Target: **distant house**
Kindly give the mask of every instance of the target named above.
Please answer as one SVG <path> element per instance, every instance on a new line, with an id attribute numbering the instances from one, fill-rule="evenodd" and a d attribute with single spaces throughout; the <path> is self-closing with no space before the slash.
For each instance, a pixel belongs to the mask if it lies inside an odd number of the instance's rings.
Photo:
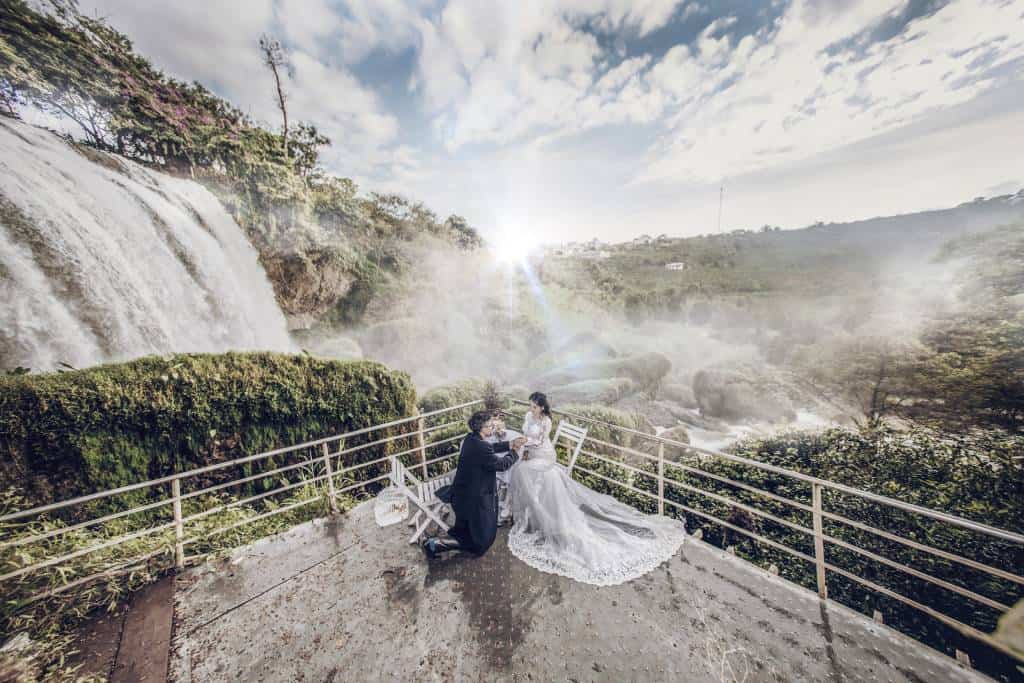
<path id="1" fill-rule="evenodd" d="M 611 257 L 610 251 L 601 249 L 595 250 L 590 249 L 579 252 L 579 257 L 585 259 L 606 259 Z"/>
<path id="2" fill-rule="evenodd" d="M 685 262 L 672 262 L 664 264 L 667 270 L 671 270 L 678 271 L 684 270 L 688 267 Z"/>
<path id="3" fill-rule="evenodd" d="M 652 244 L 654 240 L 650 235 L 644 234 L 632 240 L 632 246 L 641 246 L 648 245 Z"/>

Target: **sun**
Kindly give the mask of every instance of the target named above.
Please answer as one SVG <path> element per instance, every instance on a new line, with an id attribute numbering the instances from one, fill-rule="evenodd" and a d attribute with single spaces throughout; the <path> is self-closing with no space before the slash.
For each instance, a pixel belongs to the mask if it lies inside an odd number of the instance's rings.
<path id="1" fill-rule="evenodd" d="M 491 250 L 496 260 L 502 263 L 511 264 L 524 263 L 535 246 L 535 242 L 525 235 L 506 232 L 495 238 L 492 242 Z"/>

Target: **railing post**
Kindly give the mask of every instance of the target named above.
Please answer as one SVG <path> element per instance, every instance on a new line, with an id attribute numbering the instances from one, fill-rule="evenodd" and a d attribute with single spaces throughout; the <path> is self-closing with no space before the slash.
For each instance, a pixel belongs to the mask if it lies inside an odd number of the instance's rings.
<path id="1" fill-rule="evenodd" d="M 184 546 L 183 542 L 184 538 L 183 518 L 182 511 L 180 478 L 176 477 L 171 482 L 175 536 L 175 568 L 179 571 L 184 569 Z"/>
<path id="2" fill-rule="evenodd" d="M 658 453 L 658 509 L 659 515 L 664 515 L 665 511 L 664 494 L 664 442 L 659 442 Z"/>
<path id="3" fill-rule="evenodd" d="M 329 507 L 332 513 L 338 512 L 335 489 L 333 469 L 332 467 L 329 448 L 326 442 L 321 444 L 323 453 L 323 459 L 327 480 L 327 485 L 329 500 Z"/>
<path id="4" fill-rule="evenodd" d="M 427 457 L 426 453 L 424 432 L 425 426 L 425 420 L 421 416 L 418 420 L 418 428 L 417 435 L 421 465 L 420 467 L 423 480 L 427 480 Z"/>
<path id="5" fill-rule="evenodd" d="M 824 546 L 822 515 L 822 489 L 821 484 L 814 482 L 812 486 L 812 509 L 816 567 L 818 594 L 821 599 L 827 599 L 827 591 Z"/>

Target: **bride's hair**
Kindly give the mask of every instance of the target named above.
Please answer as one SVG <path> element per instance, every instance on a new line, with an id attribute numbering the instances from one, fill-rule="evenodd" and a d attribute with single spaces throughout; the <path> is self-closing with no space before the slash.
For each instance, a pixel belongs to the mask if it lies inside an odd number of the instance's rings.
<path id="1" fill-rule="evenodd" d="M 548 417 L 551 417 L 551 408 L 546 395 L 540 392 L 535 392 L 528 397 L 530 401 L 540 406 L 542 414 Z"/>

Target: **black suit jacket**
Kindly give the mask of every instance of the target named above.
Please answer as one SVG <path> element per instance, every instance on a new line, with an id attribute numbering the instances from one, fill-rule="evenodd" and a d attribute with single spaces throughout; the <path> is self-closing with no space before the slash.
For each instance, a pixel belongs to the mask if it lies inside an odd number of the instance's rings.
<path id="1" fill-rule="evenodd" d="M 463 440 L 456 472 L 452 486 L 452 506 L 456 515 L 456 523 L 448 533 L 459 541 L 463 547 L 478 554 L 485 552 L 493 543 L 497 530 L 498 505 L 496 494 L 496 472 L 509 469 L 519 458 L 513 451 L 502 456 L 496 454 L 510 451 L 510 444 L 506 441 L 491 444 L 475 433 L 470 433 Z"/>

